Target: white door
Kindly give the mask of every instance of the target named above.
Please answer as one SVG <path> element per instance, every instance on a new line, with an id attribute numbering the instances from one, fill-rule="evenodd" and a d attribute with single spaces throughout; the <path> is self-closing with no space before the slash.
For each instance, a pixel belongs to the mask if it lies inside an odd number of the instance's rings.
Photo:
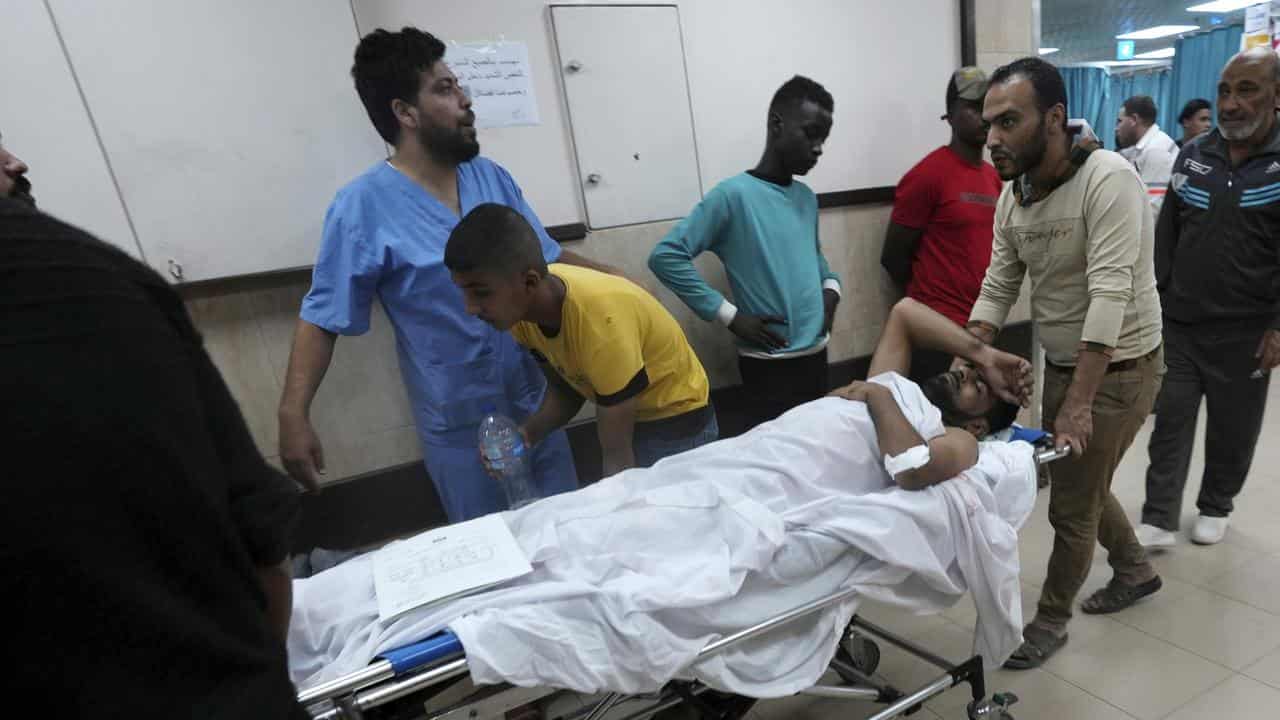
<path id="1" fill-rule="evenodd" d="M 675 6 L 552 6 L 551 12 L 588 225 L 597 229 L 683 217 L 702 198 L 678 11 Z"/>

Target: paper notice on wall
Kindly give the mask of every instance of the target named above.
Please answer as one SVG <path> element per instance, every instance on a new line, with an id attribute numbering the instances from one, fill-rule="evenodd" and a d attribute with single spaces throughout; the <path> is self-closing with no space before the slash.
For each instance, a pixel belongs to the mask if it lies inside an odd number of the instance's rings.
<path id="1" fill-rule="evenodd" d="M 477 128 L 489 128 L 540 124 L 529 64 L 527 43 L 504 41 L 499 42 L 450 44 L 445 60 L 469 93 L 473 103 Z"/>
<path id="2" fill-rule="evenodd" d="M 1241 40 L 1241 49 L 1245 50 L 1255 47 L 1268 47 L 1271 43 L 1271 8 L 1272 2 L 1268 1 L 1250 6 L 1246 8 L 1244 28 Z"/>

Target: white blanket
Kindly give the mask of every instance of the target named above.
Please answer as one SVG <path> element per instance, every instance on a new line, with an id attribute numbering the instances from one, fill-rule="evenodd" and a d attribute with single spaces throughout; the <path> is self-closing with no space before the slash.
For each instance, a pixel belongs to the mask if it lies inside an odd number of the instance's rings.
<path id="1" fill-rule="evenodd" d="M 923 614 L 941 612 L 971 590 L 978 610 L 974 649 L 993 667 L 1008 657 L 1020 642 L 1021 619 L 1016 532 L 1035 504 L 1035 470 L 1031 447 L 1023 443 L 983 443 L 978 464 L 955 479 L 916 493 L 895 488 L 885 470 L 866 405 L 829 397 L 802 406 L 745 434 L 661 461 L 652 468 L 627 471 L 579 491 L 544 500 L 504 516 L 535 570 L 509 586 L 436 607 L 423 608 L 380 623 L 367 556 L 294 584 L 294 613 L 288 641 L 293 680 L 302 688 L 359 669 L 380 653 L 449 627 L 461 638 L 475 682 L 564 687 L 582 691 L 649 692 L 675 677 L 694 677 L 716 688 L 756 697 L 787 696 L 814 684 L 823 673 L 858 602 L 854 599 L 691 665 L 697 654 L 710 641 L 837 590 L 857 586 L 860 595 Z M 874 380 L 891 388 L 908 418 L 925 439 L 943 433 L 940 415 L 912 382 L 890 373 Z"/>

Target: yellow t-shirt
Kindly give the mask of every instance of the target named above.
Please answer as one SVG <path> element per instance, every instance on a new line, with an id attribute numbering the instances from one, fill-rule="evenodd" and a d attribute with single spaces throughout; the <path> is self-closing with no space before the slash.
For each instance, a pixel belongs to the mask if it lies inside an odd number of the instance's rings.
<path id="1" fill-rule="evenodd" d="M 548 339 L 535 323 L 518 322 L 511 331 L 517 342 L 543 356 L 566 382 L 585 397 L 605 407 L 638 396 L 636 420 L 642 422 L 664 419 L 702 408 L 708 404 L 709 386 L 707 375 L 676 320 L 652 295 L 626 279 L 575 266 L 552 263 L 548 270 L 566 284 L 560 331 Z"/>

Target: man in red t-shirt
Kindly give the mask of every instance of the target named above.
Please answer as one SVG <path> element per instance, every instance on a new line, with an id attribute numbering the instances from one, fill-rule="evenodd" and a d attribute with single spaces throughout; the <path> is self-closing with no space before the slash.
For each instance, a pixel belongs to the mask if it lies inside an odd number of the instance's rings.
<path id="1" fill-rule="evenodd" d="M 1001 190 L 1001 181 L 994 167 L 982 159 L 987 130 L 980 113 L 988 82 L 983 70 L 966 66 L 953 73 L 946 90 L 946 119 L 952 130 L 950 143 L 930 153 L 904 176 L 895 190 L 895 203 L 880 262 L 904 293 L 964 327 L 978 295 L 991 255 L 995 204 Z M 913 358 L 911 377 L 918 381 L 948 370 L 952 359 L 937 353 L 920 353 Z"/>

